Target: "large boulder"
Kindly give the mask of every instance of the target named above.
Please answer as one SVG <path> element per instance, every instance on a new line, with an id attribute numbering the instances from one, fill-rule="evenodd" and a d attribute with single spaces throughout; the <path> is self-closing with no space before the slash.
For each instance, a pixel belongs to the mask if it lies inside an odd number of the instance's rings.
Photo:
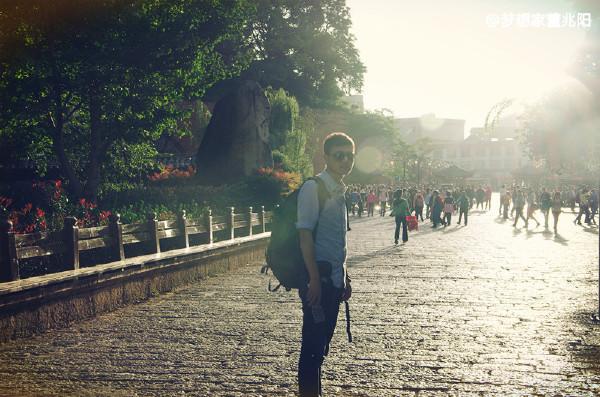
<path id="1" fill-rule="evenodd" d="M 251 175 L 258 167 L 273 167 L 272 153 L 269 144 L 269 130 L 270 108 L 268 100 L 259 84 L 252 81 L 244 81 L 235 89 L 225 96 L 215 104 L 212 117 L 198 151 L 197 160 L 199 178 L 207 182 L 216 184 L 234 182 L 245 176 Z"/>

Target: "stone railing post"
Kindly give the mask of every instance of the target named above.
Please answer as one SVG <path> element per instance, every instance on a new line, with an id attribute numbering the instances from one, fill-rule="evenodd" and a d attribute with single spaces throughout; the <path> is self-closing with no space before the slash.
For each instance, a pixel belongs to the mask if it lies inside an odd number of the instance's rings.
<path id="1" fill-rule="evenodd" d="M 181 231 L 181 239 L 183 248 L 189 248 L 189 237 L 187 227 L 187 220 L 186 211 L 182 209 L 178 217 L 179 227 Z"/>
<path id="2" fill-rule="evenodd" d="M 252 223 L 253 207 L 251 205 L 248 210 L 248 236 L 252 236 L 253 232 Z"/>
<path id="3" fill-rule="evenodd" d="M 12 222 L 8 220 L 3 220 L 0 225 L 0 281 L 15 281 L 20 279 L 18 258 L 17 256 L 15 234 Z"/>
<path id="4" fill-rule="evenodd" d="M 260 218 L 261 230 L 262 228 L 262 233 L 264 233 L 266 232 L 265 213 L 265 207 L 263 206 L 261 206 Z"/>
<path id="5" fill-rule="evenodd" d="M 112 239 L 113 243 L 110 250 L 110 255 L 112 260 L 116 260 L 121 261 L 125 259 L 123 242 L 122 231 L 122 224 L 120 218 L 120 214 L 116 213 L 110 216 L 109 221 L 109 232 Z"/>
<path id="6" fill-rule="evenodd" d="M 160 244 L 160 240 L 158 234 L 158 222 L 156 213 L 149 213 L 147 219 L 148 225 L 148 229 L 150 236 L 149 249 L 154 253 L 161 253 Z"/>
<path id="7" fill-rule="evenodd" d="M 213 223 L 212 210 L 209 208 L 205 214 L 205 222 L 208 235 L 208 244 L 213 244 L 214 239 L 213 234 Z"/>
<path id="8" fill-rule="evenodd" d="M 79 229 L 77 225 L 77 220 L 74 216 L 69 216 L 64 219 L 63 233 L 63 237 L 65 245 L 66 261 L 70 268 L 74 270 L 78 270 L 80 266 L 79 259 Z"/>
<path id="9" fill-rule="evenodd" d="M 232 241 L 235 237 L 235 225 L 234 223 L 235 219 L 235 215 L 234 211 L 235 211 L 234 207 L 230 207 L 230 212 L 228 218 L 228 225 L 230 232 L 230 238 Z"/>

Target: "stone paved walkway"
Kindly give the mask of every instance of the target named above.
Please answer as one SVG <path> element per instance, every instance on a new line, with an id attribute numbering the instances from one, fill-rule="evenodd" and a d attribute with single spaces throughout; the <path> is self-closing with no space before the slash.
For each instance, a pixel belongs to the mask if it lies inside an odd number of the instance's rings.
<path id="1" fill-rule="evenodd" d="M 392 244 L 393 222 L 389 217 L 352 219 L 349 266 L 355 291 L 352 303 L 354 344 L 346 343 L 344 326 L 339 326 L 324 371 L 326 395 L 350 396 L 511 395 L 600 395 L 600 326 L 592 326 L 587 319 L 597 307 L 598 231 L 573 225 L 573 214 L 562 214 L 558 238 L 540 228 L 516 229 L 496 218 L 496 212 L 473 212 L 468 227 L 454 225 L 434 231 L 425 222 L 406 245 L 396 247 Z M 295 372 L 300 326 L 300 307 L 295 293 L 269 294 L 265 289 L 268 280 L 259 274 L 259 264 L 252 265 L 62 330 L 52 331 L 34 338 L 0 345 L 0 395 L 15 396 L 62 395 L 93 396 L 244 396 L 295 395 Z"/>

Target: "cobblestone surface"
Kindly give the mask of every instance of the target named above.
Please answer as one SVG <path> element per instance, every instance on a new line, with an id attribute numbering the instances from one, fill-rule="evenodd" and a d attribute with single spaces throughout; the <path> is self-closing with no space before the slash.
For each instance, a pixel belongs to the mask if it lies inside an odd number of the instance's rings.
<path id="1" fill-rule="evenodd" d="M 393 218 L 353 218 L 349 241 L 349 266 L 355 292 L 351 303 L 354 343 L 347 343 L 342 311 L 330 354 L 325 363 L 324 386 L 327 395 L 356 396 L 537 395 L 600 395 L 600 327 L 589 323 L 589 315 L 597 309 L 598 231 L 573 225 L 574 214 L 564 213 L 559 224 L 560 238 L 539 228 L 513 228 L 495 217 L 498 210 L 471 213 L 469 227 L 454 225 L 433 231 L 425 222 L 405 246 L 393 246 Z M 0 346 L 0 395 L 157 396 L 195 395 L 202 396 L 295 395 L 300 326 L 300 307 L 296 293 L 266 293 L 267 279 L 259 274 L 259 264 L 252 264 L 237 270 L 63 330 L 52 331 L 28 340 L 15 341 Z"/>

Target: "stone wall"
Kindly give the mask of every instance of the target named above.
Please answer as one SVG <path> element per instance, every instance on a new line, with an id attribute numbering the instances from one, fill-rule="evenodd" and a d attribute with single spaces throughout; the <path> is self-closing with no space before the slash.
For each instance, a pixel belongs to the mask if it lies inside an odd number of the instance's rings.
<path id="1" fill-rule="evenodd" d="M 212 246 L 202 246 L 133 258 L 120 262 L 38 277 L 0 284 L 0 343 L 13 339 L 30 336 L 50 329 L 65 327 L 77 321 L 93 317 L 125 305 L 138 302 L 161 293 L 172 291 L 180 286 L 201 280 L 211 275 L 249 264 L 264 261 L 264 253 L 270 233 L 263 234 L 216 243 Z"/>

